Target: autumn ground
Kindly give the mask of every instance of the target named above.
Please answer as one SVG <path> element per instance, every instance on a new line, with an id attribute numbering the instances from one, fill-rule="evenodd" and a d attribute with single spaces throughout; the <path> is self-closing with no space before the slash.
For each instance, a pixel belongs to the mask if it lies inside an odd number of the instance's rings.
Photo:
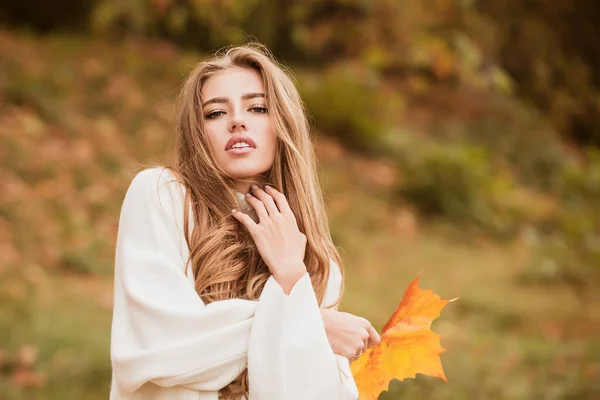
<path id="1" fill-rule="evenodd" d="M 170 161 L 172 103 L 182 76 L 198 56 L 183 54 L 167 45 L 133 42 L 116 45 L 58 36 L 44 39 L 0 31 L 0 280 L 0 399 L 106 399 L 110 377 L 109 340 L 112 294 L 112 263 L 117 218 L 122 197 L 134 170 L 147 161 Z M 600 316 L 597 294 L 582 295 L 575 288 L 558 282 L 550 286 L 525 280 L 529 252 L 520 239 L 500 243 L 455 225 L 416 218 L 410 209 L 390 201 L 394 172 L 384 160 L 372 160 L 350 153 L 335 141 L 321 138 L 318 144 L 322 183 L 325 191 L 334 240 L 341 251 L 347 274 L 343 310 L 369 317 L 379 330 L 397 305 L 407 284 L 421 271 L 421 287 L 433 289 L 445 298 L 461 297 L 446 307 L 432 329 L 442 336 L 442 344 L 448 351 L 441 356 L 449 383 L 422 376 L 391 385 L 391 391 L 381 399 L 600 399 Z"/>

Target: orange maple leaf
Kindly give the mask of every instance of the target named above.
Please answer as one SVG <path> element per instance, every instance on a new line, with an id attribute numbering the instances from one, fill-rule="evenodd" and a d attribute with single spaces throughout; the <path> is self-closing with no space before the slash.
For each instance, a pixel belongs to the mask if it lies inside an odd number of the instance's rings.
<path id="1" fill-rule="evenodd" d="M 381 392 L 387 389 L 391 380 L 395 378 L 401 381 L 406 378 L 414 378 L 419 373 L 441 378 L 447 382 L 441 363 L 440 354 L 445 351 L 440 344 L 440 337 L 430 330 L 432 321 L 439 317 L 441 311 L 449 301 L 435 294 L 430 290 L 420 289 L 418 285 L 419 274 L 408 286 L 400 303 L 391 317 L 383 328 L 380 343 L 370 348 L 351 364 L 351 368 L 359 393 L 359 400 L 376 400 Z"/>

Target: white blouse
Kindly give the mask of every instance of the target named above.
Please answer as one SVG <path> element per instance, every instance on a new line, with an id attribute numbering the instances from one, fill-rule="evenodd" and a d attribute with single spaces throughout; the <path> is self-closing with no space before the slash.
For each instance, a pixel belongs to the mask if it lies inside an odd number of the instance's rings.
<path id="1" fill-rule="evenodd" d="M 114 302 L 111 341 L 112 379 L 110 400 L 150 399 L 157 400 L 218 400 L 218 390 L 229 384 L 247 367 L 249 375 L 249 400 L 355 400 L 359 395 L 346 357 L 334 354 L 328 342 L 315 293 L 308 274 L 303 275 L 287 296 L 271 275 L 257 301 L 235 299 L 218 301 L 205 305 L 194 289 L 194 278 L 190 268 L 184 271 L 189 252 L 183 233 L 185 189 L 167 169 L 149 168 L 136 175 L 127 190 L 120 215 L 115 261 Z M 331 260 L 331 272 L 323 307 L 336 301 L 341 289 L 341 275 L 337 264 Z"/>

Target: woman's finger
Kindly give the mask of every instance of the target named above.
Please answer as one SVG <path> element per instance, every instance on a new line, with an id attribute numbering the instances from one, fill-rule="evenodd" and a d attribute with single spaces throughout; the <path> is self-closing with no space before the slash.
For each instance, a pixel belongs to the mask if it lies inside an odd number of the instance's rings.
<path id="1" fill-rule="evenodd" d="M 260 200 L 264 205 L 269 215 L 272 216 L 280 213 L 272 197 L 262 189 L 255 185 L 252 185 L 252 194 Z"/>
<path id="2" fill-rule="evenodd" d="M 363 354 L 364 350 L 362 349 L 358 350 L 354 355 L 354 356 L 351 357 L 351 361 L 355 361 L 357 359 Z"/>
<path id="3" fill-rule="evenodd" d="M 234 209 L 232 211 L 232 216 L 245 226 L 251 234 L 252 234 L 257 226 L 258 226 L 251 217 L 244 213 L 238 210 Z"/>
<path id="4" fill-rule="evenodd" d="M 266 192 L 270 195 L 275 202 L 279 210 L 283 214 L 293 214 L 293 213 L 286 198 L 282 193 L 271 187 L 267 185 L 265 188 Z"/>
<path id="5" fill-rule="evenodd" d="M 380 336 L 373 326 L 369 325 L 367 329 L 369 336 L 368 343 L 368 347 L 372 347 L 371 346 L 379 343 L 380 341 Z"/>
<path id="6" fill-rule="evenodd" d="M 264 203 L 260 201 L 260 200 L 248 193 L 246 195 L 246 201 L 253 207 L 256 212 L 256 213 L 259 218 L 259 222 L 262 222 L 269 218 L 269 215 L 265 207 Z"/>

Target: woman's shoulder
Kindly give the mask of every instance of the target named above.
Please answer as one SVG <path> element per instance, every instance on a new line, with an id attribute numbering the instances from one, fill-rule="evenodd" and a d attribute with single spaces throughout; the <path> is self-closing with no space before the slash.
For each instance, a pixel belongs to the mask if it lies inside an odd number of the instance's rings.
<path id="1" fill-rule="evenodd" d="M 168 214 L 179 214 L 183 205 L 185 193 L 185 187 L 177 177 L 177 173 L 170 168 L 162 167 L 149 167 L 135 173 L 130 183 L 125 196 L 124 207 L 128 209 L 135 208 L 144 208 L 144 204 L 153 209 L 158 210 L 157 206 Z"/>
<path id="2" fill-rule="evenodd" d="M 174 184 L 174 187 L 183 187 L 183 185 L 178 177 L 178 173 L 170 167 L 162 166 L 157 166 L 155 167 L 150 167 L 143 169 L 136 173 L 134 175 L 130 185 L 131 187 L 148 189 L 153 188 L 158 189 L 166 184 Z"/>
<path id="3" fill-rule="evenodd" d="M 129 186 L 128 192 L 138 193 L 145 196 L 156 196 L 161 197 L 167 193 L 172 195 L 176 194 L 181 195 L 185 193 L 185 188 L 178 176 L 178 175 L 171 167 L 148 167 L 134 174 Z"/>

